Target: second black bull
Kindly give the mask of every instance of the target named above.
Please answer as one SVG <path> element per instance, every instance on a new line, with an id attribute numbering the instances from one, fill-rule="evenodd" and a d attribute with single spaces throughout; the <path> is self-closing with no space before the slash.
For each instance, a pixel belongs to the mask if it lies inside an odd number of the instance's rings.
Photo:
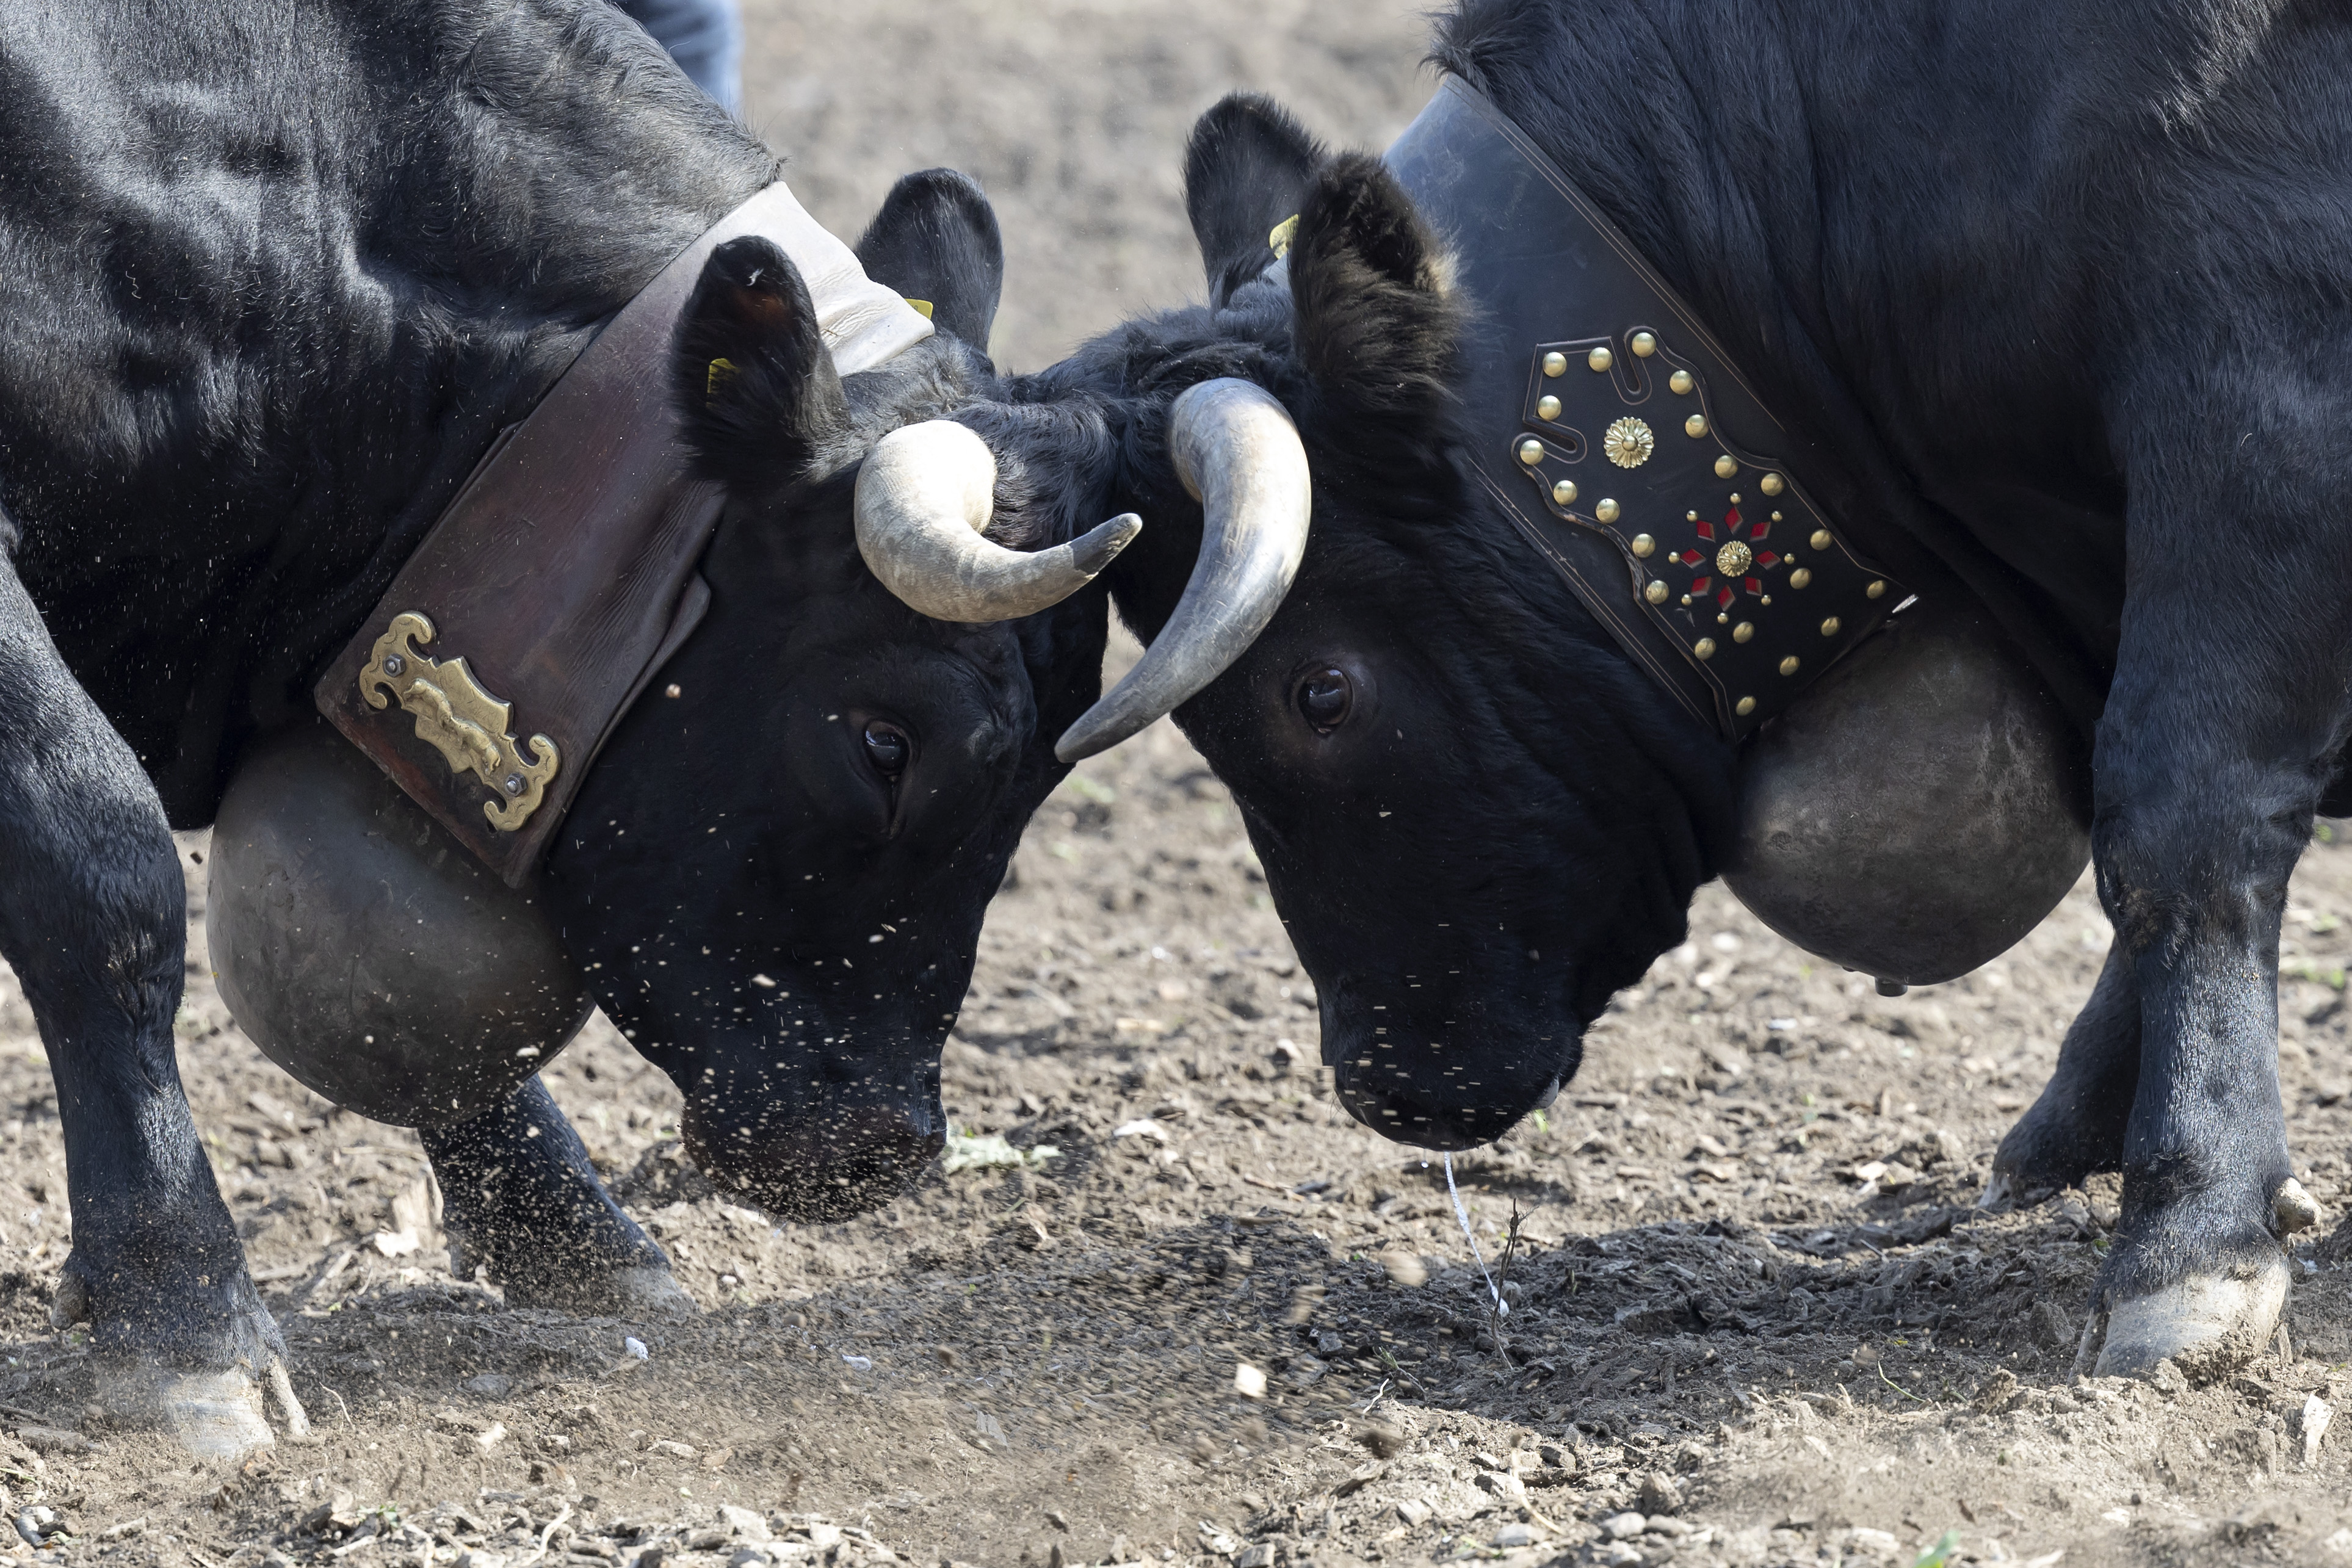
<path id="1" fill-rule="evenodd" d="M 2044 1094 L 2002 1144 L 1988 1202 L 2004 1203 L 2119 1169 L 2122 1218 L 2096 1288 L 2085 1354 L 2104 1372 L 2230 1366 L 2268 1341 L 2290 1281 L 2280 1238 L 2316 1218 L 2290 1170 L 2274 1055 L 2277 937 L 2288 876 L 2340 777 L 2352 707 L 2352 608 L 2338 501 L 2347 479 L 2346 298 L 2352 298 L 2352 29 L 2336 14 L 2286 6 L 1749 5 L 1474 0 L 1442 25 L 1438 57 L 1547 156 L 1686 302 L 1784 423 L 1781 456 L 1832 515 L 1864 527 L 1923 605 L 1990 617 L 2091 753 L 2092 844 L 2114 949 Z M 1544 473 L 1546 503 L 1600 537 L 1620 523 L 1610 489 L 1649 455 L 1714 439 L 1699 384 L 1666 375 L 1665 322 L 1585 318 L 1572 273 L 1507 348 L 1530 423 L 1488 430 L 1463 404 L 1497 323 L 1463 278 L 1517 258 L 1462 253 L 1381 162 L 1327 155 L 1271 105 L 1237 99 L 1205 118 L 1193 141 L 1187 198 L 1209 270 L 1211 306 L 1130 323 L 1055 372 L 1130 432 L 1116 498 L 1150 525 L 1112 574 L 1122 609 L 1149 634 L 1170 614 L 1193 526 L 1158 424 L 1171 398 L 1211 377 L 1252 380 L 1293 410 L 1316 482 L 1315 529 L 1295 590 L 1264 636 L 1174 716 L 1235 793 L 1283 915 L 1321 995 L 1325 1051 L 1346 1104 L 1374 1128 L 1428 1147 L 1464 1147 L 1503 1132 L 1576 1071 L 1584 1027 L 1684 933 L 1693 889 L 1736 867 L 1740 741 L 1673 699 L 1502 514 L 1519 450 Z M 1628 606 L 1692 606 L 1690 658 L 1721 662 L 1765 596 L 1805 588 L 1785 561 L 1663 551 L 1629 526 L 1610 536 Z M 1543 427 L 1540 376 L 1611 377 L 1650 353 L 1647 420 L 1568 468 Z M 1727 451 L 1712 528 L 1780 490 Z M 1781 665 L 1791 677 L 1838 627 L 1824 619 Z M 1588 340 L 1555 365 L 1539 344 Z"/>

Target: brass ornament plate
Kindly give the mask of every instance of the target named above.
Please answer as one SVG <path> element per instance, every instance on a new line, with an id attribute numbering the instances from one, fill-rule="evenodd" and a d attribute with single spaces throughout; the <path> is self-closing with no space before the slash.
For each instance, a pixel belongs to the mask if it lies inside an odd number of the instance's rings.
<path id="1" fill-rule="evenodd" d="M 1817 673 L 1873 632 L 1906 596 L 1901 587 L 1853 555 L 1781 462 L 1737 445 L 1719 426 L 1706 368 L 1659 332 L 1630 324 L 1606 338 L 1537 344 L 1515 445 L 1516 467 L 1540 493 L 1550 517 L 1606 537 L 1622 554 L 1636 605 L 1677 645 L 1716 700 L 1717 724 L 1729 737 L 1742 737 L 1783 709 Z M 1593 365 L 1596 374 L 1551 376 L 1547 369 L 1554 361 Z M 1659 444 L 1655 432 L 1678 427 L 1691 439 Z M 1581 507 L 1581 495 L 1605 483 L 1612 493 Z M 1614 479 L 1601 480 L 1595 458 L 1611 465 Z"/>
<path id="2" fill-rule="evenodd" d="M 498 798 L 483 803 L 485 815 L 497 830 L 511 832 L 520 828 L 541 805 L 547 786 L 555 777 L 562 762 L 556 743 L 544 734 L 533 734 L 529 743 L 533 758 L 526 760 L 512 731 L 512 706 L 490 695 L 474 677 L 462 656 L 443 662 L 419 651 L 437 634 L 432 621 L 421 612 L 397 613 L 374 644 L 357 679 L 362 698 L 370 707 L 383 711 L 395 697 L 415 720 L 416 736 L 440 752 L 454 774 L 474 773 Z"/>

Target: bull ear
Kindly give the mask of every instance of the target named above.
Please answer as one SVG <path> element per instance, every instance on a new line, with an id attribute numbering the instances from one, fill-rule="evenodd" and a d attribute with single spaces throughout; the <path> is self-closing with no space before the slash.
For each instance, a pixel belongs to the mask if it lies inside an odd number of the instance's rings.
<path id="1" fill-rule="evenodd" d="M 1398 477 L 1401 468 L 1417 472 L 1444 466 L 1437 433 L 1454 404 L 1450 384 L 1457 356 L 1462 311 L 1451 286 L 1451 259 L 1391 172 L 1374 156 L 1350 153 L 1320 170 L 1305 201 L 1288 261 L 1299 357 L 1315 387 L 1312 435 L 1320 444 L 1340 447 L 1368 476 Z"/>
<path id="2" fill-rule="evenodd" d="M 815 310 L 803 277 L 780 248 L 764 237 L 748 236 L 728 242 L 713 251 L 675 329 L 672 360 L 673 391 L 698 476 L 751 488 L 777 488 L 800 477 L 819 448 L 848 429 L 848 412 L 839 376 L 824 344 Z"/>
<path id="3" fill-rule="evenodd" d="M 1191 134 L 1186 155 L 1185 193 L 1188 215 L 1205 262 L 1212 307 L 1222 309 L 1240 286 L 1260 276 L 1276 258 L 1269 238 L 1275 228 L 1299 214 L 1316 170 L 1325 162 L 1325 152 L 1292 115 L 1268 97 L 1237 92 L 1225 98 L 1201 117 Z"/>
<path id="4" fill-rule="evenodd" d="M 901 177 L 856 248 L 867 277 L 910 299 L 928 302 L 934 326 L 985 353 L 1002 288 L 1004 256 L 999 225 L 988 198 L 975 181 L 954 170 L 934 169 Z"/>

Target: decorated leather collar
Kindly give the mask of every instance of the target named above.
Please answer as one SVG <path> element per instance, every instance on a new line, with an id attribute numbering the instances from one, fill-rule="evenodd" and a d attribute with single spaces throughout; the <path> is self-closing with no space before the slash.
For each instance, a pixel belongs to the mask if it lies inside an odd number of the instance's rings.
<path id="1" fill-rule="evenodd" d="M 748 199 L 677 256 L 605 326 L 523 421 L 502 433 L 313 694 L 320 711 L 509 886 L 529 878 L 601 746 L 648 682 L 700 621 L 710 597 L 696 569 L 722 508 L 717 487 L 687 477 L 668 399 L 667 357 L 674 324 L 712 250 L 728 240 L 756 233 L 773 240 L 802 271 L 835 367 L 845 376 L 879 365 L 932 333 L 929 315 L 867 277 L 850 249 L 810 217 L 782 182 Z"/>
<path id="2" fill-rule="evenodd" d="M 1386 162 L 1455 252 L 1457 286 L 1475 302 L 1463 387 L 1473 466 L 1482 486 L 1617 641 L 1696 717 L 1737 740 L 1779 714 L 1908 596 L 1904 589 L 1857 554 L 1804 489 L 1796 440 L 1773 417 L 1695 313 L 1553 162 L 1478 91 L 1452 78 L 1386 154 Z"/>

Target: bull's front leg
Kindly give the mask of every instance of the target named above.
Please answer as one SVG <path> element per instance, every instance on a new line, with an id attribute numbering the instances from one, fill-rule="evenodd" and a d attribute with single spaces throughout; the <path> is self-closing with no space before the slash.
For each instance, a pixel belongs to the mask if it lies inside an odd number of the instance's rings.
<path id="1" fill-rule="evenodd" d="M 88 1320 L 100 1399 L 116 1416 L 163 1425 L 196 1453 L 223 1458 L 272 1442 L 258 1396 L 262 1382 L 274 1381 L 298 1435 L 306 1431 L 285 1382 L 282 1339 L 249 1279 L 239 1241 L 199 1143 L 176 1067 L 173 1025 L 181 998 L 185 933 L 185 892 L 163 808 L 136 758 L 66 668 L 7 557 L 8 521 L 0 516 L 0 953 L 16 970 L 37 1021 L 56 1087 L 65 1143 L 73 1240 L 52 1312 L 58 1323 Z"/>
<path id="2" fill-rule="evenodd" d="M 2352 625 L 2335 525 L 2316 492 L 2298 499 L 2294 476 L 2242 471 L 2240 453 L 2326 454 L 2336 428 L 2266 429 L 2307 410 L 2291 400 L 2231 417 L 2208 410 L 2201 427 L 2231 433 L 2222 452 L 2168 431 L 2131 464 L 2130 574 L 2117 674 L 2096 737 L 2094 846 L 2099 889 L 2138 998 L 2138 1069 L 2123 1143 L 2121 1219 L 2096 1286 L 2086 1346 L 2101 1374 L 2142 1374 L 2168 1356 L 2194 1377 L 2240 1365 L 2271 1340 L 2291 1281 L 2281 1232 L 2307 1218 L 2292 1176 L 2277 1071 L 2277 944 L 2288 884 L 2345 736 L 2352 666 Z"/>
<path id="3" fill-rule="evenodd" d="M 468 1279 L 478 1267 L 511 1304 L 621 1316 L 692 1312 L 696 1305 L 671 1275 L 668 1260 L 658 1246 L 614 1202 L 598 1179 L 579 1138 L 535 1074 L 492 1111 L 454 1126 L 419 1130 L 441 1188 L 453 1272 Z"/>
<path id="4" fill-rule="evenodd" d="M 1999 1211 L 2042 1199 L 2095 1173 L 2119 1170 L 2140 1072 L 2141 1030 L 2136 960 L 2120 936 L 2114 940 L 2092 996 L 2068 1029 L 2053 1074 L 2038 1099 L 2001 1141 L 1979 1207 Z"/>

